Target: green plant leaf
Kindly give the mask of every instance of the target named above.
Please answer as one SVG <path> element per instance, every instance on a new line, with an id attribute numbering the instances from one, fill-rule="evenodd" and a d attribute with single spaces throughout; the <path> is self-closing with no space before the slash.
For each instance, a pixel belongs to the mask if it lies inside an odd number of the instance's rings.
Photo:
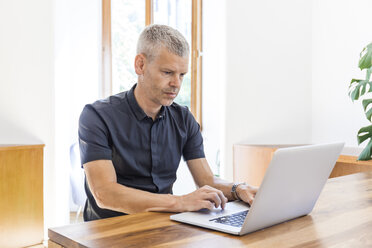
<path id="1" fill-rule="evenodd" d="M 370 77 L 372 72 L 372 68 L 368 68 L 370 69 L 367 69 L 366 74 L 366 79 L 364 80 L 369 81 L 370 79 Z"/>
<path id="2" fill-rule="evenodd" d="M 360 96 L 363 96 L 365 93 L 367 88 L 365 84 L 364 86 L 361 87 Z M 370 88 L 371 90 L 371 87 Z"/>
<path id="3" fill-rule="evenodd" d="M 354 85 L 355 85 L 361 81 L 364 81 L 361 79 L 352 79 L 350 83 L 349 88 L 350 88 Z"/>
<path id="4" fill-rule="evenodd" d="M 358 140 L 358 145 L 359 145 L 365 141 L 366 140 L 372 137 L 372 125 L 368 125 L 370 126 L 362 127 L 358 132 L 357 138 Z"/>
<path id="5" fill-rule="evenodd" d="M 359 145 L 368 139 L 370 139 L 367 145 L 363 150 L 360 155 L 359 154 L 358 160 L 369 160 L 371 159 L 372 149 L 372 125 L 368 125 L 370 126 L 362 127 L 358 132 L 357 138 L 358 142 L 358 146 Z"/>
<path id="6" fill-rule="evenodd" d="M 359 87 L 360 82 L 364 81 L 360 79 L 352 79 L 349 86 L 349 96 L 353 101 L 358 99 L 359 98 L 359 94 L 360 86 Z"/>
<path id="7" fill-rule="evenodd" d="M 352 79 L 352 80 L 349 86 L 349 95 L 352 100 L 357 100 L 367 92 L 371 92 L 372 92 L 372 81 L 369 82 L 369 81 L 358 79 Z M 367 85 L 368 87 L 368 91 L 367 90 Z"/>
<path id="8" fill-rule="evenodd" d="M 370 43 L 364 48 L 360 54 L 359 67 L 361 70 L 371 68 L 372 66 L 372 43 Z"/>
<path id="9" fill-rule="evenodd" d="M 358 160 L 366 161 L 371 159 L 372 147 L 372 140 L 370 140 L 366 147 L 363 150 L 358 157 Z"/>
<path id="10" fill-rule="evenodd" d="M 369 105 L 370 104 L 372 103 L 372 99 L 364 99 L 362 102 L 363 107 L 367 118 L 369 121 L 372 121 L 371 119 L 372 117 L 372 106 L 367 112 L 367 109 Z"/>

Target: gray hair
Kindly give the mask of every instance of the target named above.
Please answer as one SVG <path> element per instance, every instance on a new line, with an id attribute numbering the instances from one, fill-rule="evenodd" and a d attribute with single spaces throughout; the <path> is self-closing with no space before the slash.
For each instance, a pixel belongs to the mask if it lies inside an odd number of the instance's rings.
<path id="1" fill-rule="evenodd" d="M 164 25 L 154 24 L 146 27 L 142 32 L 139 37 L 137 45 L 137 54 L 145 54 L 149 60 L 151 60 L 158 55 L 158 51 L 159 51 L 161 47 L 165 47 L 169 52 L 182 57 L 185 57 L 189 55 L 189 45 L 184 36 L 177 30 L 171 27 Z"/>

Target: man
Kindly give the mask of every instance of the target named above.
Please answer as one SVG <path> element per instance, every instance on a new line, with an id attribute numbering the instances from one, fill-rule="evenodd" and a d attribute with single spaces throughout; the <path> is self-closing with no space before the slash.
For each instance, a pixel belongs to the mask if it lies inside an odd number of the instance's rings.
<path id="1" fill-rule="evenodd" d="M 150 25 L 140 35 L 137 46 L 137 54 L 134 61 L 135 71 L 138 76 L 138 82 L 129 90 L 85 106 L 80 118 L 79 129 L 79 136 L 82 162 L 86 176 L 85 188 L 88 197 L 84 210 L 84 220 L 86 221 L 146 211 L 163 211 L 172 212 L 195 211 L 202 209 L 224 208 L 227 201 L 239 199 L 251 204 L 258 189 L 245 184 L 234 184 L 214 177 L 205 158 L 202 138 L 199 126 L 188 109 L 173 102 L 179 91 L 184 77 L 188 71 L 189 55 L 189 46 L 186 40 L 176 29 L 163 25 Z M 190 194 L 179 196 L 172 195 L 172 188 L 181 156 L 185 159 L 196 184 L 199 188 Z"/>

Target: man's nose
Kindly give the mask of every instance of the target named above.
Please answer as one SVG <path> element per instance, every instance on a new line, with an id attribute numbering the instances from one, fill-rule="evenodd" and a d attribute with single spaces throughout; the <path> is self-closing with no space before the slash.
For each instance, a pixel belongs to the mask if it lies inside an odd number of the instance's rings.
<path id="1" fill-rule="evenodd" d="M 180 76 L 181 75 L 175 75 L 174 77 L 173 75 L 171 82 L 170 81 L 171 86 L 176 87 L 178 87 L 179 88 L 182 82 L 182 80 Z"/>

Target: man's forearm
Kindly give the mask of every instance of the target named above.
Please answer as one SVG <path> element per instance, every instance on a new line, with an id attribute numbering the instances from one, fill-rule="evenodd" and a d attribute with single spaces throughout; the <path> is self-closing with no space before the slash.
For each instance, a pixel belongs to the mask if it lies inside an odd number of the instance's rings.
<path id="1" fill-rule="evenodd" d="M 153 211 L 159 211 L 178 212 L 182 211 L 180 197 L 169 194 L 157 194 L 144 191 L 128 187 L 116 183 L 112 183 L 98 189 L 93 193 L 99 207 L 112 210 L 126 213 L 131 214 L 140 212 Z"/>

